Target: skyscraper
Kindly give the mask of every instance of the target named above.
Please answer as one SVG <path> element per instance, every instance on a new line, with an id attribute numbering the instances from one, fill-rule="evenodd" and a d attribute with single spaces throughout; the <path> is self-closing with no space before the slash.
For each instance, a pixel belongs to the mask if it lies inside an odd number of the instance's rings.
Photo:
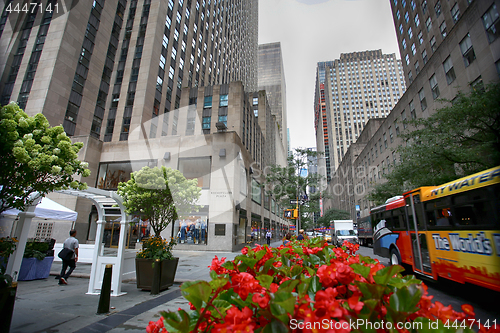
<path id="1" fill-rule="evenodd" d="M 433 0 L 390 0 L 391 8 L 402 61 L 403 70 L 407 85 L 407 89 L 386 119 L 373 122 L 364 130 L 360 138 L 348 151 L 349 158 L 343 161 L 329 188 L 330 193 L 335 188 L 348 190 L 336 195 L 333 200 L 326 204 L 324 208 L 334 207 L 349 210 L 355 215 L 355 204 L 360 206 L 360 217 L 368 216 L 372 203 L 366 198 L 373 185 L 386 181 L 384 175 L 391 171 L 392 167 L 400 159 L 395 148 L 406 143 L 400 137 L 400 133 L 409 129 L 405 120 L 428 117 L 444 106 L 439 99 L 453 100 L 459 91 L 466 93 L 472 88 L 481 90 L 483 85 L 492 82 L 498 82 L 500 73 L 499 4 L 498 0 L 461 0 L 455 1 Z"/>
<path id="2" fill-rule="evenodd" d="M 350 145 L 356 141 L 368 120 L 374 118 L 382 118 L 387 116 L 405 91 L 405 84 L 400 60 L 397 60 L 395 54 L 383 55 L 381 50 L 341 54 L 340 59 L 332 61 L 318 63 L 316 77 L 315 118 L 315 127 L 317 135 L 317 146 L 319 151 L 325 151 L 325 165 L 327 179 L 330 180 L 332 174 L 337 168 Z"/>
<path id="3" fill-rule="evenodd" d="M 276 116 L 279 128 L 279 133 L 286 150 L 287 147 L 287 139 L 286 135 L 287 123 L 286 92 L 286 84 L 284 72 L 283 60 L 280 41 L 275 43 L 261 44 L 258 50 L 258 82 L 259 90 L 265 90 L 271 109 L 272 114 Z"/>
<path id="4" fill-rule="evenodd" d="M 179 107 L 182 88 L 223 84 L 235 81 L 242 81 L 246 91 L 255 91 L 257 83 L 258 0 L 168 0 L 162 1 L 140 0 L 107 0 L 81 1 L 71 8 L 65 8 L 54 0 L 50 0 L 52 11 L 43 8 L 32 13 L 7 11 L 8 0 L 1 16 L 6 21 L 0 38 L 1 105 L 15 100 L 29 114 L 43 113 L 54 126 L 62 123 L 68 135 L 90 135 L 105 142 L 128 140 L 132 129 L 162 113 L 167 113 Z"/>
<path id="5" fill-rule="evenodd" d="M 116 190 L 118 183 L 129 180 L 131 173 L 145 166 L 164 166 L 179 170 L 188 178 L 197 180 L 202 193 L 199 205 L 203 207 L 188 213 L 189 217 L 207 222 L 206 250 L 238 250 L 248 242 L 253 229 L 285 230 L 281 210 L 272 198 L 261 190 L 260 168 L 287 160 L 280 142 L 276 118 L 271 112 L 265 92 L 257 90 L 258 0 L 102 0 L 73 2 L 73 7 L 65 8 L 62 1 L 50 0 L 52 12 L 45 7 L 32 13 L 10 11 L 6 0 L 0 20 L 0 98 L 2 104 L 16 100 L 30 116 L 42 112 L 53 126 L 61 124 L 72 140 L 85 143 L 78 159 L 88 162 L 92 174 L 84 180 L 89 186 L 111 191 Z M 80 212 L 74 227 L 90 241 L 95 240 L 97 213 L 87 199 L 67 199 L 64 194 L 52 194 L 56 200 Z M 110 240 L 115 229 L 116 217 L 108 216 L 104 228 Z M 126 242 L 134 247 L 139 228 L 136 223 Z M 165 232 L 175 237 L 180 221 L 175 221 Z"/>

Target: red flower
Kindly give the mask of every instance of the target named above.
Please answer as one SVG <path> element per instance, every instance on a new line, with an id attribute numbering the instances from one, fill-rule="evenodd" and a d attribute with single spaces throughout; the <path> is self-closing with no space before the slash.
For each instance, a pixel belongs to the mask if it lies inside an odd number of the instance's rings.
<path id="1" fill-rule="evenodd" d="M 359 313 L 362 309 L 364 305 L 364 303 L 359 301 L 359 295 L 357 296 L 353 296 L 349 298 L 348 299 L 348 304 L 351 309 L 357 313 Z"/>
<path id="2" fill-rule="evenodd" d="M 257 293 L 255 293 L 252 298 L 252 300 L 253 302 L 258 304 L 260 308 L 264 309 L 265 308 L 269 305 L 270 297 L 267 293 L 262 294 L 264 295 Z"/>
<path id="3" fill-rule="evenodd" d="M 262 288 L 259 284 L 257 280 L 250 274 L 245 272 L 240 272 L 242 273 L 237 274 L 232 277 L 232 285 L 235 292 L 240 296 L 242 300 L 246 300 L 246 299 L 250 293 L 260 292 Z"/>
<path id="4" fill-rule="evenodd" d="M 242 254 L 247 255 L 248 253 L 248 247 L 245 247 L 241 250 Z"/>
<path id="5" fill-rule="evenodd" d="M 225 261 L 226 259 L 226 257 L 222 257 L 220 261 L 219 261 L 217 256 L 215 256 L 213 260 L 212 258 L 212 262 L 211 266 L 207 266 L 209 267 L 211 271 L 215 271 L 218 274 L 224 274 L 228 272 L 225 268 L 221 266 Z"/>
<path id="6" fill-rule="evenodd" d="M 241 311 L 233 305 L 227 312 L 223 323 L 219 323 L 214 325 L 213 332 L 218 333 L 232 332 L 236 333 L 245 332 L 254 332 L 253 327 L 254 329 L 255 325 L 252 321 L 253 311 L 247 307 L 244 307 Z"/>

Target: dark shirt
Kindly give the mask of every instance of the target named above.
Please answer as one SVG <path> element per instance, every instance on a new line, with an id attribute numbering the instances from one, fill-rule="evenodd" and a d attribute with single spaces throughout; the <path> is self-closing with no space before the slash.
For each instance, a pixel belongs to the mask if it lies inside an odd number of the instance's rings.
<path id="1" fill-rule="evenodd" d="M 302 234 L 299 234 L 298 238 L 297 236 L 297 240 L 304 240 L 304 236 Z"/>

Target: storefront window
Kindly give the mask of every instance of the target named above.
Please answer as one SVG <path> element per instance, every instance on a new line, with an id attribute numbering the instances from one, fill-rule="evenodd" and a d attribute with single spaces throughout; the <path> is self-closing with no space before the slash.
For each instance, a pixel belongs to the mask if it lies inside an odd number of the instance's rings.
<path id="1" fill-rule="evenodd" d="M 196 215 L 192 215 L 187 218 L 175 221 L 174 226 L 174 235 L 176 235 L 179 244 L 206 245 L 208 240 L 208 221 L 207 216 Z"/>
<path id="2" fill-rule="evenodd" d="M 129 180 L 132 172 L 140 170 L 143 166 L 155 167 L 157 164 L 156 160 L 144 160 L 140 161 L 127 161 L 123 162 L 101 163 L 99 169 L 96 187 L 100 189 L 111 190 L 117 190 L 119 182 L 125 182 Z"/>

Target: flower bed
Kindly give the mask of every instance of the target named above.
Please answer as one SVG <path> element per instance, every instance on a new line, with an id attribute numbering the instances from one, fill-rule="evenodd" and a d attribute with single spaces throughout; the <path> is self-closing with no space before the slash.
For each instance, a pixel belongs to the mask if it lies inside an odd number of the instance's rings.
<path id="1" fill-rule="evenodd" d="M 316 238 L 274 248 L 259 246 L 253 249 L 247 247 L 232 261 L 226 262 L 215 257 L 210 265 L 212 281 L 185 282 L 181 287 L 182 294 L 190 303 L 191 311 L 161 312 L 162 317 L 156 322 L 150 321 L 146 332 L 347 332 L 351 331 L 368 332 L 388 331 L 395 332 L 419 332 L 452 331 L 473 332 L 473 328 L 487 333 L 488 328 L 475 325 L 473 308 L 469 305 L 463 305 L 460 313 L 438 302 L 433 303 L 427 293 L 425 285 L 413 276 L 402 276 L 403 267 L 397 266 L 385 267 L 376 260 L 355 254 L 360 246 L 345 242 L 340 249 Z"/>

